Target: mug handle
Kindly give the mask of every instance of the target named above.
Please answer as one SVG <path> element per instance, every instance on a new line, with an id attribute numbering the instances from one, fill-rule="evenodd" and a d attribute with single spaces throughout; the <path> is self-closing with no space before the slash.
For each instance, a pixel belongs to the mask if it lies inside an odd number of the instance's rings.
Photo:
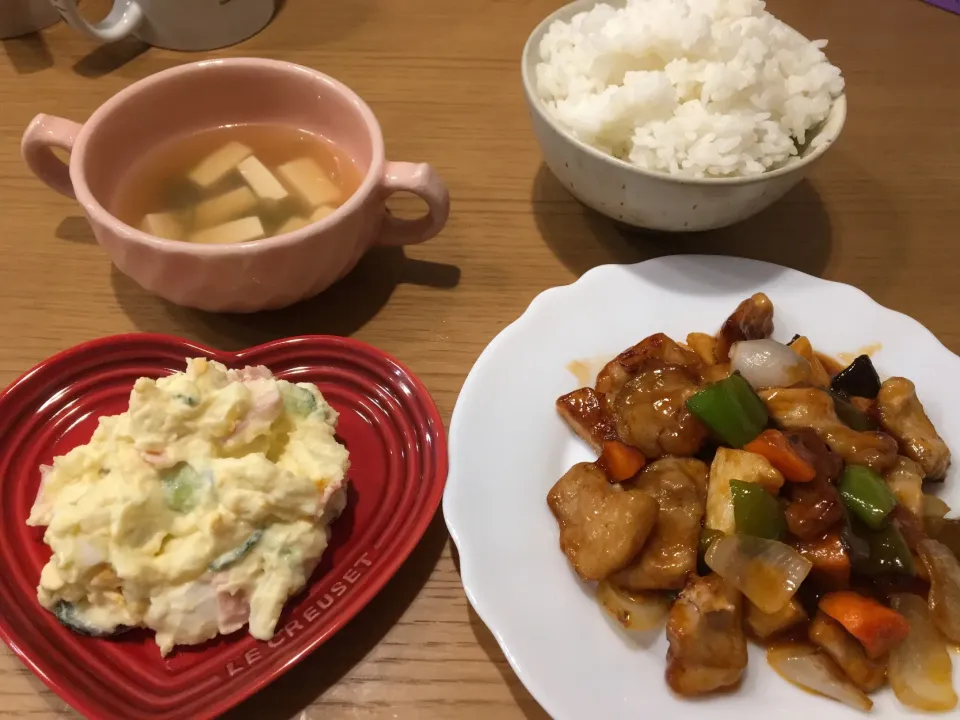
<path id="1" fill-rule="evenodd" d="M 428 163 L 389 162 L 385 164 L 382 186 L 385 191 L 384 199 L 394 192 L 403 191 L 411 192 L 425 201 L 428 207 L 426 215 L 414 220 L 398 218 L 385 208 L 385 218 L 377 244 L 385 246 L 399 246 L 421 243 L 437 235 L 445 225 L 449 215 L 450 201 L 447 187 Z"/>
<path id="2" fill-rule="evenodd" d="M 70 198 L 75 198 L 68 165 L 54 155 L 51 148 L 59 148 L 71 152 L 82 125 L 63 118 L 43 114 L 39 114 L 29 124 L 22 137 L 21 146 L 22 157 L 32 172 L 52 189 Z"/>
<path id="3" fill-rule="evenodd" d="M 67 24 L 93 38 L 106 42 L 113 42 L 121 39 L 132 33 L 143 19 L 143 11 L 137 0 L 116 0 L 107 16 L 101 21 L 94 23 L 88 22 L 80 13 L 77 7 L 76 0 L 52 0 L 53 4 Z"/>

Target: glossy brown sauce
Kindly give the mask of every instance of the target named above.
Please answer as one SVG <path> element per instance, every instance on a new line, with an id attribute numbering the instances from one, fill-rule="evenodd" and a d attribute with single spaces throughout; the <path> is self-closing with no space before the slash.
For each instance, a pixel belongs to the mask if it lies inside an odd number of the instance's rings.
<path id="1" fill-rule="evenodd" d="M 853 360 L 861 355 L 867 355 L 868 357 L 872 357 L 882 349 L 882 343 L 876 342 L 864 346 L 853 352 L 838 353 L 837 357 L 843 367 L 845 367 L 854 361 Z"/>
<path id="2" fill-rule="evenodd" d="M 592 358 L 576 359 L 567 363 L 566 368 L 577 380 L 580 387 L 593 387 L 598 373 L 611 359 L 611 357 L 605 356 L 596 356 Z"/>

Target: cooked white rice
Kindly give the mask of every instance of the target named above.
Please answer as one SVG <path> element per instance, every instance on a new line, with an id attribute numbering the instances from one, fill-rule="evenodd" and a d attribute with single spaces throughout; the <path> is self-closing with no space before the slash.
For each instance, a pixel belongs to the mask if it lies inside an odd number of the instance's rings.
<path id="1" fill-rule="evenodd" d="M 536 74 L 537 92 L 551 115 L 575 137 L 607 153 L 647 169 L 690 177 L 753 176 L 781 165 L 811 138 L 807 134 L 826 118 L 834 98 L 843 93 L 844 81 L 838 68 L 830 64 L 822 51 L 826 40 L 810 42 L 766 11 L 762 0 L 630 0 L 620 9 L 602 3 L 566 22 L 555 21 L 541 40 Z"/>

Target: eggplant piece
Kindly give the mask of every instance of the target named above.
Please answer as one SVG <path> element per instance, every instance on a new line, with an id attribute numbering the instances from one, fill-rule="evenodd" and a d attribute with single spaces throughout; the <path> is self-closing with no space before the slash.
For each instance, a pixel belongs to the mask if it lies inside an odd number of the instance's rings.
<path id="1" fill-rule="evenodd" d="M 833 378 L 830 386 L 831 392 L 847 397 L 854 396 L 875 399 L 879 393 L 881 386 L 880 378 L 869 356 L 864 354 L 854 359 L 852 363 L 845 368 Z"/>
<path id="2" fill-rule="evenodd" d="M 129 626 L 119 625 L 112 631 L 104 631 L 86 624 L 79 615 L 74 605 L 64 600 L 59 600 L 55 606 L 53 612 L 58 621 L 67 628 L 79 634 L 90 637 L 107 637 L 119 634 L 130 630 Z"/>

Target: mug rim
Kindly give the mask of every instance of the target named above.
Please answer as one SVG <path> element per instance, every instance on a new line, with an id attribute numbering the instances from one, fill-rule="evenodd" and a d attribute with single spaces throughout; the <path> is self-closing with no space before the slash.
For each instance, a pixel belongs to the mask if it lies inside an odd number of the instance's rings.
<path id="1" fill-rule="evenodd" d="M 208 256 L 253 255 L 262 249 L 294 246 L 337 223 L 344 213 L 348 213 L 362 205 L 381 181 L 385 160 L 385 151 L 382 130 L 372 110 L 356 92 L 331 76 L 309 67 L 285 61 L 256 58 L 219 58 L 188 63 L 154 73 L 133 83 L 112 96 L 99 106 L 82 125 L 70 154 L 69 173 L 77 200 L 94 223 L 106 226 L 123 241 L 135 242 L 160 250 L 178 249 L 188 254 Z M 127 224 L 112 214 L 95 198 L 86 181 L 87 141 L 104 119 L 116 111 L 147 86 L 173 81 L 183 76 L 209 71 L 217 67 L 266 68 L 287 73 L 299 73 L 327 86 L 345 98 L 358 112 L 364 121 L 372 146 L 370 166 L 356 191 L 333 213 L 322 219 L 291 232 L 241 243 L 217 244 L 200 244 L 167 239 L 152 235 Z"/>

